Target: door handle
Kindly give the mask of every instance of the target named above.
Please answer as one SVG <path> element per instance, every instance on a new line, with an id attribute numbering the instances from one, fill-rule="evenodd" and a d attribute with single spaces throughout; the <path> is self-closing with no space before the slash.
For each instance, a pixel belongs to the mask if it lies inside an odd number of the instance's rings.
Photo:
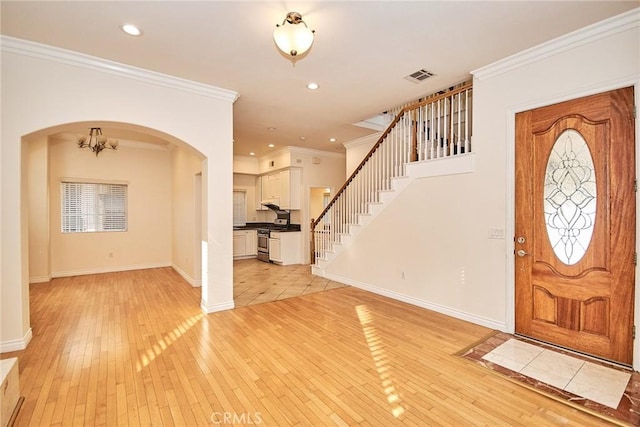
<path id="1" fill-rule="evenodd" d="M 531 255 L 529 253 L 521 249 L 516 252 L 516 253 L 519 257 L 523 257 L 527 255 Z"/>

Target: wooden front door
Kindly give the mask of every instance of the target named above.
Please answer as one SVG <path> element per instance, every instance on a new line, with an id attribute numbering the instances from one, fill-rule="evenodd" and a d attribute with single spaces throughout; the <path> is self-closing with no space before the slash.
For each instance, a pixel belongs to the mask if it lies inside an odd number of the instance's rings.
<path id="1" fill-rule="evenodd" d="M 635 153 L 633 103 L 633 88 L 626 88 L 516 114 L 516 156 L 515 261 L 516 333 L 628 365 L 632 364 L 635 263 Z"/>

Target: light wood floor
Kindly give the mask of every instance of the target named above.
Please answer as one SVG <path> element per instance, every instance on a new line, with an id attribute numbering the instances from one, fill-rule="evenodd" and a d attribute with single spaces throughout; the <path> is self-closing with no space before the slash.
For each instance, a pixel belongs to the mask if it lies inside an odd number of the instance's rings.
<path id="1" fill-rule="evenodd" d="M 489 333 L 487 329 L 350 287 L 346 287 L 203 316 L 199 307 L 200 290 L 191 287 L 169 268 L 138 271 L 56 279 L 50 283 L 31 285 L 31 315 L 34 337 L 26 351 L 2 354 L 3 358 L 19 356 L 21 393 L 26 399 L 17 419 L 17 425 L 154 425 L 222 425 L 229 424 L 322 426 L 333 425 L 452 425 L 565 425 L 586 426 L 603 425 L 599 420 L 513 383 L 453 354 Z"/>

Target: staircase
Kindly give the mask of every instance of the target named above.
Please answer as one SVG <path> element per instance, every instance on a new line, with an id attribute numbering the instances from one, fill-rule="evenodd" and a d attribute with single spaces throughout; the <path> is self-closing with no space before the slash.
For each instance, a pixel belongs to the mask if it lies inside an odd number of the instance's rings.
<path id="1" fill-rule="evenodd" d="M 392 202 L 413 179 L 424 176 L 435 162 L 448 162 L 457 157 L 467 156 L 471 151 L 472 83 L 465 83 L 448 91 L 435 94 L 417 102 L 398 109 L 392 122 L 369 152 L 318 217 L 311 220 L 311 261 L 313 274 L 322 275 L 326 266 L 387 206 Z"/>

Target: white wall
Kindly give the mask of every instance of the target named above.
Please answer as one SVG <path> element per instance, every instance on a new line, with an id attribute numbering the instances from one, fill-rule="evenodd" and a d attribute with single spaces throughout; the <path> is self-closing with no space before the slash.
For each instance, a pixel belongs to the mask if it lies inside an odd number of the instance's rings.
<path id="1" fill-rule="evenodd" d="M 167 149 L 156 149 L 136 148 L 134 144 L 121 145 L 117 151 L 105 150 L 98 157 L 87 149 L 80 150 L 73 140 L 51 140 L 49 148 L 50 171 L 49 175 L 50 211 L 51 273 L 53 277 L 70 276 L 111 271 L 169 266 L 171 262 L 171 171 L 170 154 Z M 126 232 L 61 233 L 61 206 L 60 183 L 66 178 L 82 181 L 122 183 L 128 186 L 127 208 L 128 228 Z"/>
<path id="2" fill-rule="evenodd" d="M 46 282 L 51 279 L 50 256 L 51 252 L 50 247 L 49 187 L 49 146 L 47 137 L 28 143 L 29 156 L 28 161 L 28 184 L 29 226 L 29 283 Z"/>
<path id="3" fill-rule="evenodd" d="M 343 144 L 346 149 L 346 175 L 350 176 L 363 159 L 369 152 L 378 140 L 382 134 L 382 132 L 377 132 L 377 133 L 353 140 Z"/>
<path id="4" fill-rule="evenodd" d="M 513 186 L 514 116 L 516 112 L 614 88 L 638 84 L 640 71 L 638 9 L 613 23 L 609 21 L 505 60 L 477 72 L 474 79 L 474 107 L 473 150 L 475 154 L 475 173 L 415 180 L 379 217 L 360 233 L 358 239 L 325 270 L 334 277 L 343 277 L 351 283 L 492 327 L 512 332 L 514 327 L 513 276 Z M 505 229 L 505 240 L 496 240 L 487 238 L 489 228 Z M 640 357 L 636 343 L 636 370 Z M 636 314 L 640 304 L 636 300 Z"/>
<path id="5" fill-rule="evenodd" d="M 233 307 L 232 221 L 232 105 L 237 95 L 233 92 L 182 80 L 71 52 L 2 36 L 1 115 L 0 171 L 1 193 L 0 197 L 1 225 L 1 300 L 0 352 L 24 349 L 30 338 L 28 274 L 29 269 L 27 180 L 28 142 L 59 131 L 68 123 L 113 122 L 162 137 L 177 145 L 188 144 L 195 148 L 207 159 L 203 165 L 203 203 L 206 211 L 204 232 L 206 237 L 202 298 L 202 309 L 209 312 Z"/>
<path id="6" fill-rule="evenodd" d="M 299 149 L 294 147 L 291 151 L 291 162 L 293 166 L 303 167 L 302 180 L 302 205 L 303 209 L 300 212 L 300 220 L 302 234 L 301 247 L 303 263 L 310 263 L 310 244 L 309 240 L 310 232 L 310 199 L 311 189 L 315 187 L 320 187 L 331 188 L 334 192 L 341 188 L 346 179 L 345 168 L 345 155 L 342 153 L 336 153 L 304 149 Z M 319 159 L 320 163 L 314 163 L 314 158 Z"/>
<path id="7" fill-rule="evenodd" d="M 200 247 L 194 243 L 200 240 L 200 236 L 196 236 L 198 228 L 194 222 L 199 216 L 196 210 L 199 205 L 196 199 L 202 196 L 197 193 L 197 182 L 202 171 L 202 161 L 196 153 L 185 147 L 176 147 L 171 150 L 171 194 L 172 203 L 170 209 L 172 215 L 171 232 L 171 248 L 172 266 L 193 286 L 201 285 L 200 272 L 194 270 L 198 264 L 197 258 L 201 256 Z"/>

